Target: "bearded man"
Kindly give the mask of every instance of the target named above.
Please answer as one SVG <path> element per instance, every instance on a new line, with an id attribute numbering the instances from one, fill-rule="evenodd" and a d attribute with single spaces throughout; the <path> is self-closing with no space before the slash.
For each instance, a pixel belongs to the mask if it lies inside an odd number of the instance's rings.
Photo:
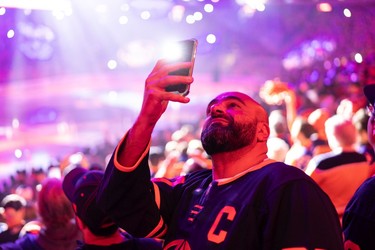
<path id="1" fill-rule="evenodd" d="M 202 170 L 172 179 L 150 179 L 148 157 L 153 129 L 170 101 L 188 103 L 189 97 L 165 91 L 167 85 L 192 84 L 193 77 L 171 75 L 167 74 L 179 69 L 192 67 L 191 63 L 182 63 L 168 64 L 161 60 L 156 65 L 146 80 L 142 108 L 134 124 L 119 143 L 106 169 L 104 180 L 101 185 L 97 201 L 100 206 L 123 229 L 137 237 L 154 237 L 164 239 L 164 249 L 329 249 L 343 249 L 343 242 L 339 220 L 334 207 L 326 194 L 301 170 L 267 158 L 267 140 L 269 136 L 268 115 L 263 107 L 246 94 L 238 92 L 227 92 L 219 95 L 208 104 L 201 137 L 203 147 L 212 160 L 212 170 Z"/>

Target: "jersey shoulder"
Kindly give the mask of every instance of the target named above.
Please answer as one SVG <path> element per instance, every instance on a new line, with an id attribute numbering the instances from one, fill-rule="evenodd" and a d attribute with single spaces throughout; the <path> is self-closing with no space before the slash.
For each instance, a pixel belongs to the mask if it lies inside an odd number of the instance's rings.
<path id="1" fill-rule="evenodd" d="M 270 186 L 274 187 L 292 184 L 313 186 L 314 188 L 318 187 L 314 180 L 309 176 L 302 170 L 296 167 L 288 165 L 282 162 L 276 162 L 269 164 L 256 172 L 258 179 L 262 180 L 263 184 L 265 183 Z"/>

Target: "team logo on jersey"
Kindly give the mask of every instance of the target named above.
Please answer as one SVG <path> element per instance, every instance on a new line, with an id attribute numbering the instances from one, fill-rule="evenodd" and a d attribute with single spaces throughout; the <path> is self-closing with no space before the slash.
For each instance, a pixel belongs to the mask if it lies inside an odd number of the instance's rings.
<path id="1" fill-rule="evenodd" d="M 175 240 L 166 245 L 163 249 L 166 250 L 191 250 L 191 248 L 189 244 L 186 240 L 180 239 L 176 240 Z"/>
<path id="2" fill-rule="evenodd" d="M 237 213 L 235 207 L 231 206 L 226 206 L 221 209 L 221 210 L 217 216 L 208 233 L 207 237 L 209 241 L 213 242 L 218 244 L 223 242 L 225 239 L 227 235 L 227 231 L 222 228 L 221 229 L 220 222 L 223 221 L 233 221 Z"/>

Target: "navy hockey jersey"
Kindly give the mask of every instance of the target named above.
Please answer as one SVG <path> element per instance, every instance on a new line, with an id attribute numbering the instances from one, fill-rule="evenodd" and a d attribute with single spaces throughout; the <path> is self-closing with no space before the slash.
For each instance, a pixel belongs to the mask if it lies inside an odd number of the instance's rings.
<path id="1" fill-rule="evenodd" d="M 107 168 L 104 180 L 101 186 L 98 198 L 99 205 L 112 216 L 117 223 L 124 229 L 135 236 L 146 237 L 161 237 L 165 238 L 164 249 L 278 249 L 298 247 L 303 247 L 307 249 L 343 249 L 343 243 L 340 225 L 336 211 L 328 197 L 316 184 L 312 179 L 299 169 L 268 159 L 259 165 L 251 168 L 247 171 L 231 178 L 212 181 L 211 170 L 204 170 L 170 180 L 162 178 L 151 181 L 148 165 L 148 152 L 144 153 L 143 157 L 135 166 L 128 168 L 119 165 L 116 159 L 116 150 Z"/>

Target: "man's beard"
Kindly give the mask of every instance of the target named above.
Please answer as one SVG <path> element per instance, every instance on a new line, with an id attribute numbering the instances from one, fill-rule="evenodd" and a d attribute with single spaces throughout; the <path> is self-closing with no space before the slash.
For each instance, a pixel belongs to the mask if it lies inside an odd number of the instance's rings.
<path id="1" fill-rule="evenodd" d="M 227 126 L 225 126 L 219 123 L 215 123 L 208 126 L 202 131 L 201 138 L 202 143 L 203 147 L 208 155 L 212 155 L 217 153 L 228 152 L 236 150 L 244 147 L 251 144 L 254 140 L 256 135 L 256 122 L 245 124 L 235 123 L 232 119 Z"/>

